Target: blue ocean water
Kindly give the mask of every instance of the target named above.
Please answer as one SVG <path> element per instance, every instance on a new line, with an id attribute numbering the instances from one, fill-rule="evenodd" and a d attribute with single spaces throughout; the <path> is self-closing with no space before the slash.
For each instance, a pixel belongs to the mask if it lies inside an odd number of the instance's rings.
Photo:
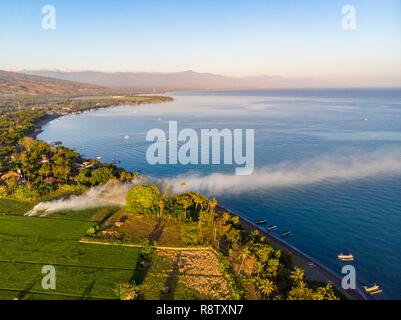
<path id="1" fill-rule="evenodd" d="M 48 141 L 61 140 L 64 145 L 74 148 L 86 157 L 101 156 L 103 161 L 119 160 L 121 166 L 134 170 L 140 169 L 143 174 L 168 178 L 183 174 L 198 173 L 202 176 L 217 172 L 234 175 L 234 165 L 149 165 L 145 156 L 149 143 L 145 141 L 147 131 L 154 128 L 168 129 L 168 121 L 178 121 L 178 129 L 189 128 L 199 130 L 204 128 L 255 129 L 255 176 L 260 169 L 287 164 L 310 177 L 314 176 L 307 164 L 312 159 L 320 159 L 334 163 L 342 157 L 356 157 L 363 155 L 376 154 L 379 160 L 383 157 L 384 168 L 373 175 L 363 176 L 363 172 L 354 172 L 352 177 L 344 181 L 328 179 L 278 186 L 272 184 L 260 185 L 256 188 L 224 190 L 216 196 L 221 204 L 253 220 L 263 218 L 276 225 L 282 230 L 292 230 L 293 235 L 286 240 L 304 252 L 316 258 L 335 272 L 340 274 L 342 264 L 336 258 L 338 253 L 351 251 L 356 259 L 352 263 L 356 268 L 358 285 L 380 284 L 384 292 L 376 298 L 389 299 L 401 299 L 401 172 L 386 172 L 387 156 L 401 149 L 401 89 L 322 89 L 316 90 L 239 90 L 233 91 L 172 93 L 175 102 L 137 106 L 119 106 L 79 115 L 66 116 L 55 120 L 45 126 L 39 138 Z M 377 164 L 365 170 L 377 170 Z"/>

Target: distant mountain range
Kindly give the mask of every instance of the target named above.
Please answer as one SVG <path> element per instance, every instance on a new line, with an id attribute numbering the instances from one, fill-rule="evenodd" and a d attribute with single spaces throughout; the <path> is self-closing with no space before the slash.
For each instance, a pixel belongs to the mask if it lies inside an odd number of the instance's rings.
<path id="1" fill-rule="evenodd" d="M 0 95 L 6 96 L 29 95 L 51 95 L 55 96 L 60 95 L 73 95 L 100 94 L 111 90 L 110 89 L 90 84 L 86 84 L 63 80 L 46 77 L 4 71 L 0 71 Z"/>
<path id="2" fill-rule="evenodd" d="M 25 70 L 24 73 L 32 75 L 55 78 L 63 80 L 85 83 L 101 86 L 137 90 L 147 90 L 151 89 L 156 90 L 187 90 L 196 89 L 200 90 L 207 89 L 227 89 L 250 88 L 302 88 L 333 87 L 332 83 L 322 81 L 310 78 L 287 78 L 276 76 L 266 76 L 266 75 L 251 77 L 231 77 L 208 73 L 200 73 L 192 71 L 188 71 L 172 73 L 121 72 L 73 71 L 75 72 L 41 70 L 33 71 L 29 71 Z"/>

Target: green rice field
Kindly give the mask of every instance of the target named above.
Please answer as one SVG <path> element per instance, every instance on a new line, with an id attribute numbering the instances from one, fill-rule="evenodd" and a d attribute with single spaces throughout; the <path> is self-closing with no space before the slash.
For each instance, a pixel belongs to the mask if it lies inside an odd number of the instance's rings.
<path id="1" fill-rule="evenodd" d="M 156 272 L 152 272 L 153 266 L 145 276 L 141 272 L 136 270 L 140 257 L 140 248 L 135 248 L 82 244 L 78 242 L 89 228 L 106 215 L 113 213 L 112 208 L 88 209 L 81 212 L 63 212 L 45 217 L 27 217 L 23 214 L 30 210 L 32 206 L 9 200 L 0 200 L 0 299 L 118 299 L 113 289 L 120 283 L 132 281 L 152 289 L 145 292 L 143 299 L 160 299 L 160 291 L 169 276 L 159 269 L 164 265 L 159 263 Z M 56 290 L 46 290 L 42 288 L 41 281 L 45 275 L 41 272 L 44 265 L 53 265 L 56 270 Z M 193 299 L 199 297 L 195 292 L 178 284 L 174 293 L 164 297 L 168 299 Z"/>

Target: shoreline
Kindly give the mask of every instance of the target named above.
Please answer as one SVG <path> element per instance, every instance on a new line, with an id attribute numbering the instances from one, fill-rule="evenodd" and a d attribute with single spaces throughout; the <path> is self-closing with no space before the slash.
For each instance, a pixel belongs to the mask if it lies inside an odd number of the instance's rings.
<path id="1" fill-rule="evenodd" d="M 43 132 L 43 131 L 42 127 L 52 121 L 62 116 L 58 114 L 48 114 L 46 115 L 40 119 L 34 122 L 35 127 L 36 127 L 34 131 L 32 133 L 28 134 L 28 136 L 36 140 L 38 135 Z"/>
<path id="2" fill-rule="evenodd" d="M 350 300 L 371 300 L 358 286 L 355 290 L 344 290 L 341 286 L 341 279 L 330 269 L 314 258 L 304 253 L 284 240 L 267 231 L 264 227 L 259 226 L 247 218 L 220 205 L 217 205 L 217 212 L 227 212 L 239 218 L 241 226 L 243 227 L 245 231 L 250 232 L 255 229 L 258 230 L 266 237 L 268 244 L 277 250 L 285 251 L 291 254 L 293 264 L 303 269 L 305 273 L 306 278 L 311 281 L 316 281 L 325 283 L 330 282 Z M 315 266 L 311 267 L 308 263 L 313 262 Z"/>
<path id="3" fill-rule="evenodd" d="M 260 231 L 266 238 L 268 243 L 277 250 L 285 251 L 291 254 L 293 264 L 303 269 L 305 273 L 306 278 L 311 281 L 316 281 L 324 283 L 330 282 L 350 300 L 371 300 L 358 286 L 355 290 L 345 290 L 341 288 L 341 278 L 331 270 L 316 259 L 304 253 L 284 240 L 267 231 L 265 228 L 258 225 L 247 218 L 220 205 L 218 205 L 216 209 L 217 212 L 221 212 L 225 211 L 239 218 L 241 226 L 243 227 L 245 231 L 250 232 L 255 229 Z M 59 114 L 47 114 L 47 115 L 35 122 L 36 129 L 32 133 L 28 135 L 34 139 L 43 131 L 42 127 L 53 120 L 63 116 Z M 312 262 L 314 263 L 313 268 L 308 264 Z"/>

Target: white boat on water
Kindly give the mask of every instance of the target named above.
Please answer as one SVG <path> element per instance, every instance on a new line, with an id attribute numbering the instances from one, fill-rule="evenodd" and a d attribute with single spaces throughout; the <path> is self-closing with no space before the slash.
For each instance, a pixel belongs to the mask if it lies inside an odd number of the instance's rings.
<path id="1" fill-rule="evenodd" d="M 354 259 L 354 258 L 352 254 L 344 254 L 342 253 L 337 256 L 339 260 L 344 261 L 353 261 Z"/>

